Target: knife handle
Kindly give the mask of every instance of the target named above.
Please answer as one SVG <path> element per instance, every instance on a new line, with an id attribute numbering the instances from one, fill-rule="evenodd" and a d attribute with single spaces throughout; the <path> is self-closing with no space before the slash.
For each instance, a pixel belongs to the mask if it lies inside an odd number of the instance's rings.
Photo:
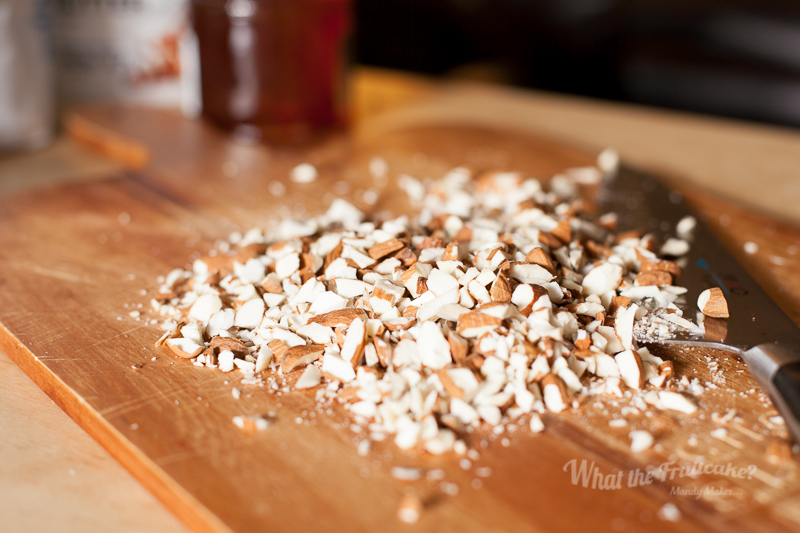
<path id="1" fill-rule="evenodd" d="M 800 443 L 800 345 L 791 346 L 774 344 L 763 344 L 748 350 L 745 354 L 745 360 L 751 373 L 770 397 L 783 418 L 792 437 L 796 443 Z"/>

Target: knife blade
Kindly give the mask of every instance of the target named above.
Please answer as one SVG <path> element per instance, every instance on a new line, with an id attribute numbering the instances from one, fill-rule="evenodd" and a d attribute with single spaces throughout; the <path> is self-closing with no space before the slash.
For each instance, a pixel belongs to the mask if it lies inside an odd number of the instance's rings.
<path id="1" fill-rule="evenodd" d="M 680 305 L 686 318 L 694 318 L 699 311 L 696 304 L 699 294 L 707 288 L 720 287 L 728 303 L 730 316 L 727 320 L 704 317 L 705 334 L 701 336 L 679 333 L 673 338 L 655 342 L 683 345 L 703 346 L 735 353 L 743 358 L 749 371 L 774 402 L 795 441 L 800 443 L 800 329 L 747 273 L 702 221 L 696 217 L 677 191 L 671 190 L 654 177 L 624 164 L 598 191 L 597 203 L 602 212 L 616 212 L 620 230 L 644 229 L 662 239 L 672 236 L 679 221 L 687 216 L 694 216 L 697 221 L 686 264 L 678 284 L 688 290 Z"/>

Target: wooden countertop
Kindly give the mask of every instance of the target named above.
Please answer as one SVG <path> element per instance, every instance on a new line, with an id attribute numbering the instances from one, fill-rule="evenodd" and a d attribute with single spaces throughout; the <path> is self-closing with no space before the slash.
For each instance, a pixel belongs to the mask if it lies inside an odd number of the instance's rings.
<path id="1" fill-rule="evenodd" d="M 800 211 L 794 208 L 800 197 L 800 135 L 797 131 L 568 97 L 457 82 L 441 84 L 403 74 L 363 69 L 354 78 L 354 100 L 357 119 L 404 114 L 404 103 L 434 107 L 439 117 L 490 121 L 501 115 L 513 114 L 517 125 L 593 149 L 614 145 L 628 161 L 667 178 L 686 195 L 735 254 L 796 322 L 800 322 L 800 280 L 794 273 L 800 265 L 800 232 L 794 224 L 800 220 Z M 187 531 L 185 527 L 45 396 L 20 370 L 3 355 L 0 360 L 0 418 L 5 436 L 0 442 L 4 460 L 0 470 L 0 514 L 3 531 L 80 531 L 104 529 L 119 531 Z M 62 138 L 44 152 L 0 159 L 0 192 L 68 180 L 100 177 L 121 168 L 121 164 L 96 154 L 70 138 Z M 502 95 L 495 107 L 466 110 L 458 104 L 476 91 Z M 742 245 L 749 240 L 759 244 L 761 252 L 753 257 L 744 253 Z M 381 120 L 371 121 L 378 130 Z"/>

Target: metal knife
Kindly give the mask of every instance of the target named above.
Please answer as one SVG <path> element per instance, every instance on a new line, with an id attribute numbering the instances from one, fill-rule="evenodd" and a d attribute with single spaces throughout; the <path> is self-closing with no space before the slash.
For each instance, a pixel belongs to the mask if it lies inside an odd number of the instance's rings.
<path id="1" fill-rule="evenodd" d="M 685 317 L 694 319 L 698 310 L 696 304 L 699 294 L 709 287 L 720 287 L 728 303 L 730 319 L 705 318 L 706 334 L 700 337 L 679 333 L 675 338 L 658 342 L 681 345 L 703 346 L 734 353 L 743 358 L 749 371 L 772 400 L 783 418 L 795 442 L 800 443 L 800 329 L 744 270 L 702 222 L 698 216 L 687 264 L 677 284 L 688 289 L 683 307 Z M 677 223 L 684 217 L 693 214 L 677 192 L 670 190 L 655 178 L 624 165 L 598 191 L 598 205 L 602 212 L 613 212 L 617 214 L 620 229 L 642 229 L 660 236 L 674 235 Z"/>

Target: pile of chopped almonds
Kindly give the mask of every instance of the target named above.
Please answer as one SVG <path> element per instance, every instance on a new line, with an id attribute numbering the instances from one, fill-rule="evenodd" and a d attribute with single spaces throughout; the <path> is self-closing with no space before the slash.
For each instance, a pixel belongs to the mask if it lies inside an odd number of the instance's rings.
<path id="1" fill-rule="evenodd" d="M 576 407 L 583 398 L 599 394 L 621 397 L 630 389 L 657 408 L 693 413 L 697 406 L 678 391 L 671 365 L 637 344 L 637 338 L 665 336 L 676 330 L 699 330 L 675 304 L 686 290 L 673 284 L 681 276 L 680 257 L 688 252 L 690 235 L 668 239 L 659 250 L 654 236 L 631 232 L 615 234 L 616 215 L 589 216 L 580 189 L 600 182 L 609 168 L 572 168 L 552 178 L 547 191 L 539 181 L 517 172 L 486 172 L 474 177 L 466 168 L 455 168 L 439 180 L 425 184 L 407 175 L 398 181 L 421 209 L 416 219 L 369 220 L 351 204 L 338 198 L 321 217 L 303 221 L 285 221 L 268 234 L 256 229 L 232 239 L 237 251 L 195 261 L 192 271 L 175 270 L 168 274 L 152 304 L 167 320 L 160 344 L 197 365 L 243 374 L 243 382 L 279 390 L 278 380 L 291 389 L 316 389 L 316 400 L 324 406 L 338 399 L 375 441 L 392 436 L 400 449 L 422 449 L 431 454 L 466 451 L 473 430 L 485 423 L 501 433 L 505 424 L 526 424 L 536 433 L 545 428 L 539 414 Z M 636 449 L 649 448 L 648 436 L 636 435 Z M 678 228 L 691 229 L 694 220 L 686 219 Z"/>

